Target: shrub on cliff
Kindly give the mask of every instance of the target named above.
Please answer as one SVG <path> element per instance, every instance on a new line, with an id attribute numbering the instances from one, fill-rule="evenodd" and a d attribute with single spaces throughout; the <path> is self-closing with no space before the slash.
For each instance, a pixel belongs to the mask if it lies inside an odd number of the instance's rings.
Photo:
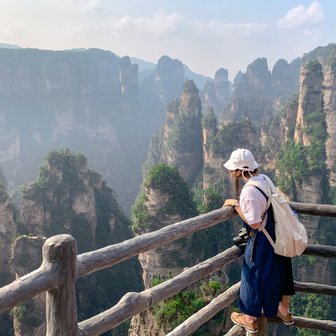
<path id="1" fill-rule="evenodd" d="M 150 168 L 145 177 L 144 182 L 144 189 L 137 197 L 132 209 L 132 217 L 133 221 L 132 230 L 137 233 L 144 230 L 152 230 L 157 228 L 150 224 L 151 217 L 146 206 L 147 196 L 149 189 L 154 189 L 158 190 L 162 193 L 167 195 L 168 199 L 167 201 L 160 210 L 161 215 L 177 214 L 181 216 L 181 218 L 187 218 L 195 216 L 197 213 L 197 209 L 187 185 L 179 174 L 177 168 L 161 163 Z"/>

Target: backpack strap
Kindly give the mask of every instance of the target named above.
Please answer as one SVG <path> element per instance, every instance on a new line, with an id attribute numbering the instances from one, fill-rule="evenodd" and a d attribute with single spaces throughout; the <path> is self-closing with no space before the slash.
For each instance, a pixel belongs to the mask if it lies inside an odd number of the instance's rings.
<path id="1" fill-rule="evenodd" d="M 267 207 L 264 214 L 265 215 L 267 211 L 271 204 L 271 200 L 272 190 L 270 186 L 269 187 L 268 182 L 263 175 L 264 178 L 266 182 L 268 191 L 266 190 L 264 185 L 262 183 L 255 181 L 248 180 L 244 187 L 249 186 L 249 185 L 254 187 L 260 191 L 266 199 L 267 203 Z"/>
<path id="2" fill-rule="evenodd" d="M 265 228 L 267 220 L 267 211 L 271 205 L 272 189 L 269 185 L 267 179 L 263 176 L 266 181 L 270 194 L 269 196 L 268 196 L 264 187 L 261 183 L 254 181 L 250 181 L 250 180 L 246 183 L 244 187 L 250 185 L 254 187 L 260 191 L 266 199 L 267 201 L 267 206 L 266 210 L 262 216 L 262 221 L 260 225 L 259 230 L 263 232 L 266 237 L 273 248 L 274 250 L 275 248 L 275 242 Z"/>

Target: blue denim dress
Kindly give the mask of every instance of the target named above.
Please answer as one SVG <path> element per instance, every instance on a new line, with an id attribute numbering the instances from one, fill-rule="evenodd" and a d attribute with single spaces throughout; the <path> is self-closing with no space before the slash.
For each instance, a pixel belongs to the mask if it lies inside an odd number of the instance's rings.
<path id="1" fill-rule="evenodd" d="M 292 259 L 275 254 L 273 249 L 266 237 L 261 231 L 254 230 L 246 224 L 246 228 L 251 237 L 248 241 L 245 250 L 241 278 L 240 297 L 239 304 L 242 312 L 252 316 L 259 317 L 263 314 L 267 317 L 271 317 L 277 314 L 279 302 L 281 301 L 283 295 L 292 295 L 295 293 L 294 288 L 291 261 Z M 267 211 L 267 222 L 265 228 L 275 241 L 275 234 L 273 213 L 271 207 Z"/>

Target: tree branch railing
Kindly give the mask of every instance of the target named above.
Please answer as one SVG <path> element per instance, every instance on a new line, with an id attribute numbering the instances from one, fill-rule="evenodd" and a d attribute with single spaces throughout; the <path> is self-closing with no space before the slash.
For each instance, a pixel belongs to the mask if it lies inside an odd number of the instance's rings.
<path id="1" fill-rule="evenodd" d="M 319 204 L 307 203 L 289 202 L 289 204 L 293 210 L 294 210 L 301 214 L 306 214 L 315 216 L 330 217 L 336 217 L 336 206 L 332 205 Z"/>
<path id="2" fill-rule="evenodd" d="M 78 255 L 76 266 L 77 272 L 77 277 L 81 277 L 103 269 L 108 268 L 132 257 L 165 244 L 190 235 L 192 233 L 211 227 L 232 217 L 235 213 L 233 209 L 229 208 L 215 210 L 205 215 L 202 215 L 173 224 L 156 231 L 144 234 L 140 236 L 112 245 L 103 248 Z M 45 291 L 55 288 L 61 283 L 58 277 L 58 272 L 56 268 L 51 266 L 48 261 L 43 260 L 41 266 L 36 270 L 16 280 L 10 284 L 0 288 L 0 314 L 11 309 L 32 297 Z M 60 239 L 59 245 L 61 244 L 65 235 L 57 235 Z M 45 243 L 44 246 L 49 245 Z"/>
<path id="3" fill-rule="evenodd" d="M 215 298 L 207 305 L 191 316 L 172 331 L 166 335 L 169 336 L 187 336 L 193 333 L 201 326 L 216 315 L 217 313 L 225 308 L 238 298 L 238 295 L 240 284 L 238 283 L 231 287 L 226 291 Z M 332 321 L 322 321 L 306 318 L 294 317 L 294 322 L 297 327 L 301 327 L 315 329 L 319 329 L 323 331 L 329 331 L 336 332 L 336 322 Z M 323 294 L 328 295 L 336 295 L 336 286 L 332 286 L 328 285 L 311 283 L 305 283 L 294 281 L 295 291 Z M 245 335 L 244 328 L 239 327 L 237 328 L 233 328 L 225 335 Z M 330 252 L 330 246 L 320 246 L 320 254 L 325 255 L 326 252 Z M 281 323 L 280 319 L 274 318 L 268 320 L 273 323 Z M 336 253 L 336 248 L 333 249 Z M 324 249 L 325 252 L 321 253 Z"/>
<path id="4" fill-rule="evenodd" d="M 110 267 L 139 254 L 179 239 L 185 237 L 189 236 L 193 233 L 213 226 L 227 220 L 233 216 L 236 212 L 230 207 L 226 207 L 173 224 L 167 226 L 161 229 L 141 235 L 123 242 L 108 246 L 97 250 L 84 253 L 78 256 L 78 275 L 79 277 Z"/>
<path id="5" fill-rule="evenodd" d="M 177 276 L 162 283 L 139 293 L 128 293 L 113 307 L 89 319 L 79 323 L 79 328 L 83 334 L 80 335 L 90 336 L 99 335 L 119 325 L 133 316 L 146 310 L 164 300 L 178 293 L 193 283 L 221 269 L 228 264 L 234 261 L 243 254 L 243 250 L 234 246 L 223 252 L 196 265 L 185 270 Z"/>
<path id="6" fill-rule="evenodd" d="M 234 246 L 218 255 L 188 269 L 177 276 L 159 285 L 139 293 L 128 293 L 113 307 L 97 315 L 78 324 L 75 291 L 75 284 L 78 278 L 112 266 L 139 254 L 192 234 L 193 233 L 211 227 L 232 217 L 235 213 L 231 206 L 214 211 L 167 226 L 159 230 L 142 235 L 117 244 L 93 251 L 87 252 L 77 256 L 75 239 L 68 235 L 59 235 L 48 238 L 43 247 L 43 262 L 38 269 L 18 279 L 6 286 L 0 288 L 0 314 L 7 311 L 40 293 L 47 291 L 46 302 L 46 328 L 48 336 L 62 335 L 67 336 L 92 336 L 110 330 L 124 321 L 182 290 L 192 283 L 205 277 L 235 260 L 242 254 L 242 250 Z M 336 206 L 297 203 L 291 202 L 291 205 L 297 212 L 320 216 L 336 216 Z M 336 257 L 336 247 L 319 245 L 308 245 L 305 254 L 327 257 Z M 296 283 L 298 290 L 334 295 L 336 287 L 332 286 L 314 284 Z M 202 321 L 211 315 L 211 310 L 215 311 L 232 299 L 232 295 L 230 291 L 229 299 L 223 294 L 213 300 L 200 314 L 205 313 Z M 303 323 L 301 318 L 297 318 L 298 324 Z M 169 335 L 180 335 L 172 331 Z M 194 325 L 187 328 L 196 328 Z M 314 322 L 312 325 L 319 325 Z"/>

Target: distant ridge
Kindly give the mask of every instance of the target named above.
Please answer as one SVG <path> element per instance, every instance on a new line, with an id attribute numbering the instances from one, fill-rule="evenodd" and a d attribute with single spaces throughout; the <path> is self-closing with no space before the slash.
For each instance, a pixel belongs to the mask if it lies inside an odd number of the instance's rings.
<path id="1" fill-rule="evenodd" d="M 186 78 L 194 80 L 194 81 L 198 88 L 202 90 L 206 82 L 212 80 L 212 78 L 205 76 L 201 74 L 194 73 L 188 66 L 184 64 L 185 74 Z"/>
<path id="2" fill-rule="evenodd" d="M 0 43 L 0 48 L 15 49 L 20 49 L 23 48 L 17 45 L 8 44 L 4 43 Z"/>
<path id="3" fill-rule="evenodd" d="M 148 61 L 143 60 L 138 58 L 132 57 L 130 57 L 131 62 L 133 63 L 137 63 L 139 67 L 139 70 L 142 71 L 150 70 L 154 70 L 156 66 L 156 64 Z"/>
<path id="4" fill-rule="evenodd" d="M 137 58 L 133 57 L 129 57 L 132 63 L 137 63 L 139 67 L 139 80 L 145 78 L 151 74 L 154 70 L 157 64 Z M 187 65 L 183 64 L 185 72 L 185 75 L 186 79 L 190 79 L 194 80 L 195 83 L 199 89 L 203 89 L 203 87 L 207 81 L 212 80 L 210 77 L 205 76 L 201 74 L 194 73 Z"/>

